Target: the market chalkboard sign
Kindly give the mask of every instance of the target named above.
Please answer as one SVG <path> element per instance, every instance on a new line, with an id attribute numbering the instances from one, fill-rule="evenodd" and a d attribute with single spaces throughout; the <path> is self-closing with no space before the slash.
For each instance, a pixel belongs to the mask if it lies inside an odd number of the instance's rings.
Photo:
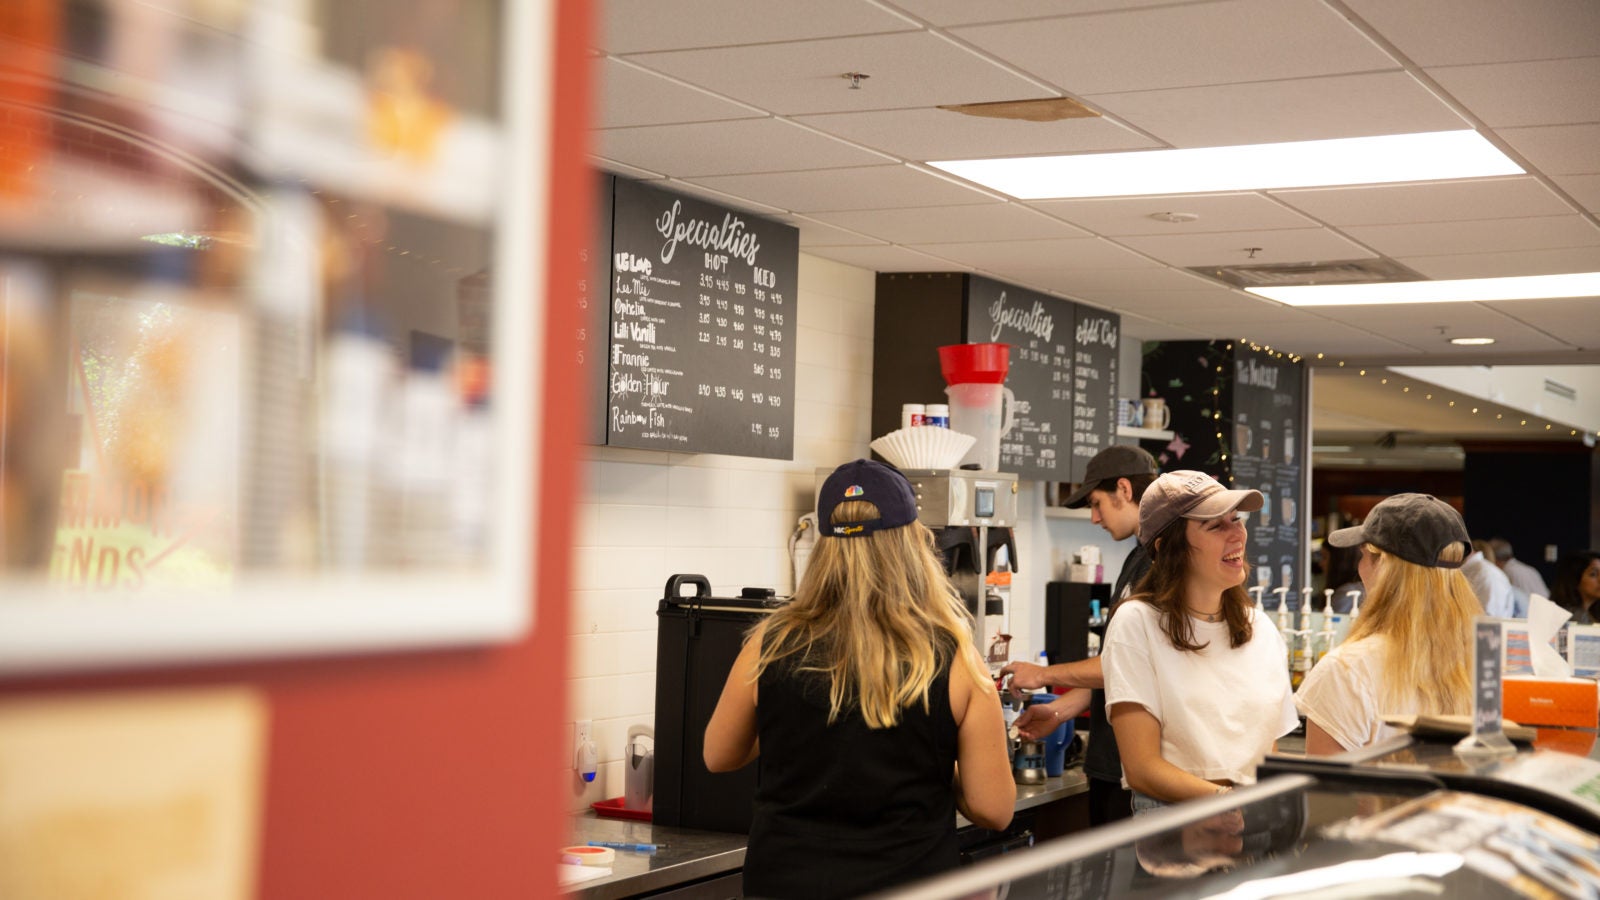
<path id="1" fill-rule="evenodd" d="M 606 410 L 607 443 L 613 446 L 792 459 L 799 232 L 793 227 L 617 177 L 612 216 L 608 383 Z"/>

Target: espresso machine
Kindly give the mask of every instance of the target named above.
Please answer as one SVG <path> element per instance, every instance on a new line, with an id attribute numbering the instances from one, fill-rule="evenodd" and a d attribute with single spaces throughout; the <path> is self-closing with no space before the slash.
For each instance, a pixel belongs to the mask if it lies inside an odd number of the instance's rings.
<path id="1" fill-rule="evenodd" d="M 1017 568 L 1016 550 L 1012 530 L 1017 520 L 1017 474 L 961 469 L 901 469 L 902 474 L 910 481 L 918 503 L 918 520 L 934 532 L 948 573 L 974 617 L 973 643 L 982 651 L 987 650 L 989 636 L 996 632 L 1009 633 L 1009 611 L 999 597 L 988 592 L 986 582 L 998 549 L 1007 547 L 1011 571 Z M 817 491 L 833 469 L 816 469 Z"/>

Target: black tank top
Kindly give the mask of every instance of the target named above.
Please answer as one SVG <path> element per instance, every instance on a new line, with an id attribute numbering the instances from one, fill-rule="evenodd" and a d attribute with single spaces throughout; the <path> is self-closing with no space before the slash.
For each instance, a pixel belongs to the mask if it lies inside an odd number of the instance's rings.
<path id="1" fill-rule="evenodd" d="M 857 710 L 842 711 L 839 719 L 829 726 L 828 682 L 823 675 L 796 672 L 797 659 L 791 656 L 767 668 L 758 681 L 759 780 L 744 872 L 744 895 L 754 898 L 849 898 L 924 878 L 959 866 L 959 852 L 955 834 L 956 807 L 953 780 L 958 730 L 950 709 L 948 664 L 944 665 L 930 687 L 928 712 L 918 702 L 903 711 L 898 726 L 870 730 Z"/>

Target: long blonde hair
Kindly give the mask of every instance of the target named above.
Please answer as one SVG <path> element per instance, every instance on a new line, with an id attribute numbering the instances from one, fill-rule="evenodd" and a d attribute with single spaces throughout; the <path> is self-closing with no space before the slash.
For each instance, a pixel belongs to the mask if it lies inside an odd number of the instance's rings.
<path id="1" fill-rule="evenodd" d="M 1373 578 L 1347 640 L 1354 641 L 1370 636 L 1382 636 L 1389 642 L 1379 694 L 1383 709 L 1402 709 L 1415 699 L 1420 714 L 1466 714 L 1471 712 L 1471 625 L 1483 609 L 1465 576 L 1457 569 L 1415 565 L 1368 543 L 1363 550 L 1375 556 Z M 1459 562 L 1464 556 L 1459 545 L 1451 545 L 1440 553 L 1440 561 Z"/>
<path id="2" fill-rule="evenodd" d="M 886 728 L 898 724 L 901 710 L 918 701 L 927 711 L 929 690 L 942 668 L 963 665 L 978 685 L 989 684 L 988 674 L 980 664 L 970 634 L 972 620 L 938 560 L 932 532 L 918 522 L 883 530 L 859 537 L 820 536 L 794 598 L 759 626 L 762 643 L 754 677 L 772 664 L 795 655 L 797 671 L 824 673 L 830 682 L 830 724 L 848 707 L 856 705 L 869 728 Z M 876 506 L 866 501 L 847 501 L 834 508 L 833 523 L 861 522 L 880 517 Z"/>

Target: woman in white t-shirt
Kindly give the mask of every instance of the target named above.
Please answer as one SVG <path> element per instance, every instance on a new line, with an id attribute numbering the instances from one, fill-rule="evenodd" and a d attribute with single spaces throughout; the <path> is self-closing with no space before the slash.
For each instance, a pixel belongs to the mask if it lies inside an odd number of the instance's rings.
<path id="1" fill-rule="evenodd" d="M 1152 549 L 1152 569 L 1111 620 L 1102 654 L 1109 714 L 1122 757 L 1125 783 L 1133 790 L 1135 815 L 1171 803 L 1223 792 L 1235 784 L 1253 782 L 1255 762 L 1299 723 L 1292 703 L 1285 643 L 1270 621 L 1253 606 L 1243 588 L 1248 569 L 1245 559 L 1247 528 L 1239 513 L 1261 509 L 1264 497 L 1255 490 L 1228 490 L 1210 476 L 1192 470 L 1163 473 L 1146 491 L 1140 503 L 1140 541 Z"/>
<path id="2" fill-rule="evenodd" d="M 1426 494 L 1409 493 L 1392 496 L 1377 504 L 1361 526 L 1334 531 L 1327 539 L 1335 547 L 1360 547 L 1358 570 L 1366 589 L 1365 600 L 1346 640 L 1316 664 L 1296 693 L 1296 704 L 1307 720 L 1307 755 L 1329 755 L 1369 745 L 1396 733 L 1382 721 L 1387 715 L 1468 714 L 1471 710 L 1471 624 L 1483 608 L 1459 568 L 1472 549 L 1461 515 L 1440 499 Z"/>

